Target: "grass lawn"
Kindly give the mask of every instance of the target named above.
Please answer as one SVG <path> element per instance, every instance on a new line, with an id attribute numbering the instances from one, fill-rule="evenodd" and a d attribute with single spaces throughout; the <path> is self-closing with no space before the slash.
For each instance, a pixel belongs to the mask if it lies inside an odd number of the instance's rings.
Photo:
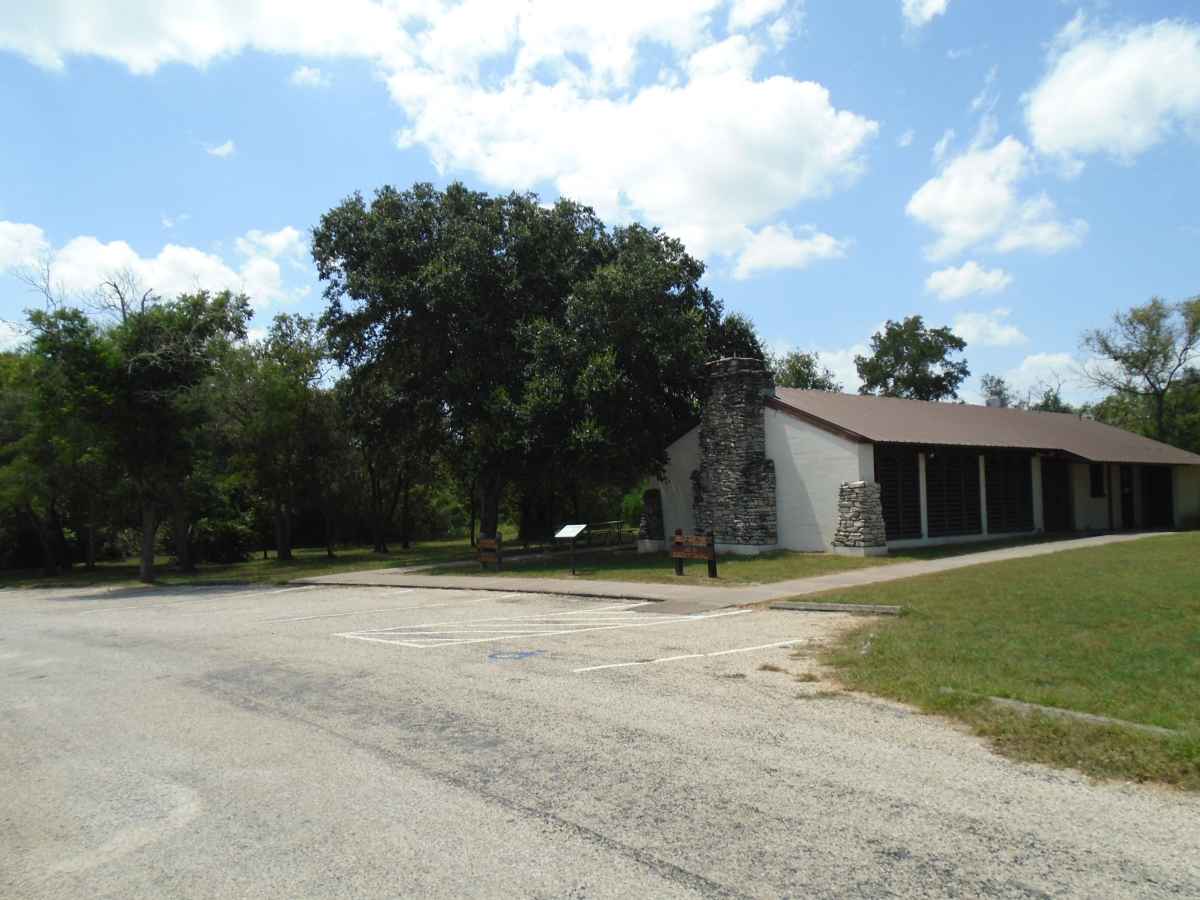
<path id="1" fill-rule="evenodd" d="M 1077 768 L 1095 776 L 1161 782 L 1200 791 L 1200 534 L 1194 532 L 980 566 L 820 596 L 830 602 L 899 604 L 908 609 L 902 618 L 872 622 L 851 633 L 825 656 L 848 688 L 872 692 L 962 720 L 993 743 L 998 751 L 1021 759 Z M 1010 712 L 970 695 L 997 696 L 1179 730 L 1180 736 L 1162 737 L 1128 729 Z"/>
<path id="2" fill-rule="evenodd" d="M 752 557 L 727 555 L 718 558 L 718 579 L 708 579 L 704 561 L 686 561 L 684 577 L 676 576 L 668 552 L 639 554 L 631 548 L 612 551 L 577 551 L 576 577 L 589 580 L 617 580 L 637 582 L 681 584 L 698 587 L 722 587 L 770 583 L 829 574 L 854 569 L 916 560 L 937 558 L 1047 540 L 1041 537 L 895 551 L 886 557 L 854 557 L 823 553 L 777 551 Z M 559 578 L 571 578 L 569 553 L 559 550 L 552 557 L 505 563 L 503 573 L 475 568 L 437 568 L 427 574 Z"/>
<path id="3" fill-rule="evenodd" d="M 283 583 L 293 579 L 345 572 L 444 562 L 471 558 L 474 552 L 465 537 L 445 540 L 416 543 L 408 551 L 396 549 L 385 555 L 377 555 L 368 547 L 338 549 L 336 558 L 328 559 L 324 548 L 294 549 L 294 560 L 282 562 L 273 557 L 263 561 L 260 554 L 247 562 L 224 565 L 203 563 L 196 574 L 184 575 L 166 567 L 166 557 L 159 559 L 158 582 L 167 585 L 183 585 L 216 582 Z M 0 587 L 42 588 L 47 587 L 77 587 L 136 583 L 138 567 L 135 559 L 122 562 L 104 562 L 91 571 L 77 565 L 71 572 L 58 577 L 47 578 L 34 571 L 0 572 Z"/>

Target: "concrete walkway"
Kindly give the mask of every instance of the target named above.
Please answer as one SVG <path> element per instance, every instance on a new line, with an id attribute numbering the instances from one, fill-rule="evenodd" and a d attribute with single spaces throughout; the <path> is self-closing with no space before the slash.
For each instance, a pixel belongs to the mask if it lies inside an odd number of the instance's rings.
<path id="1" fill-rule="evenodd" d="M 602 598 L 657 601 L 668 603 L 670 608 L 655 611 L 700 612 L 724 607 L 776 601 L 801 596 L 880 583 L 988 563 L 1046 555 L 1065 551 L 1145 539 L 1165 532 L 1141 532 L 1104 535 L 987 550 L 950 557 L 877 566 L 818 576 L 744 587 L 718 587 L 562 578 L 557 579 L 511 576 L 421 576 L 394 569 L 344 573 L 297 580 L 296 584 L 422 588 L 552 594 Z"/>

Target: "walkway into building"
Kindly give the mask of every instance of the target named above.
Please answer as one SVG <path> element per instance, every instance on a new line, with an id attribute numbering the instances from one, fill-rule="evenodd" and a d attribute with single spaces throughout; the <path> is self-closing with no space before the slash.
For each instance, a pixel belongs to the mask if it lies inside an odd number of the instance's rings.
<path id="1" fill-rule="evenodd" d="M 710 587 L 601 580 L 471 576 L 432 576 L 412 574 L 398 568 L 346 573 L 298 580 L 295 584 L 492 591 L 551 594 L 612 599 L 658 601 L 669 605 L 654 608 L 656 612 L 700 612 L 729 607 L 769 602 L 880 583 L 989 563 L 1044 555 L 1071 550 L 1142 539 L 1169 532 L 1119 533 L 985 550 L 945 558 L 907 562 L 760 585 L 733 587 Z"/>

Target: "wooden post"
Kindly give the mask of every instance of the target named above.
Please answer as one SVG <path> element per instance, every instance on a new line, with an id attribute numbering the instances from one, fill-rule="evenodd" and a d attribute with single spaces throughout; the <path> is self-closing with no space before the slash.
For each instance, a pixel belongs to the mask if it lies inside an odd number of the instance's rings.
<path id="1" fill-rule="evenodd" d="M 715 548 L 715 536 L 714 532 L 710 530 L 706 535 L 709 545 L 712 549 L 712 554 L 707 561 L 708 567 L 708 577 L 713 579 L 717 578 L 717 562 Z"/>

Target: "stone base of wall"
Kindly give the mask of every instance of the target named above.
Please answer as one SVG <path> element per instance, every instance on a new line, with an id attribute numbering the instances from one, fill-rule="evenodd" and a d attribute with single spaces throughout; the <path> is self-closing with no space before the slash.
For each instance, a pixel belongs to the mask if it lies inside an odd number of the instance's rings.
<path id="1" fill-rule="evenodd" d="M 664 551 L 667 547 L 666 540 L 661 540 L 639 539 L 637 542 L 637 551 L 639 554 L 648 553 L 654 553 Z"/>
<path id="2" fill-rule="evenodd" d="M 839 489 L 839 520 L 832 544 L 835 550 L 841 548 L 882 548 L 885 553 L 887 544 L 882 513 L 880 486 L 872 481 L 842 482 Z"/>
<path id="3" fill-rule="evenodd" d="M 888 546 L 863 547 L 831 546 L 831 552 L 836 555 L 852 557 L 872 557 L 888 555 Z"/>

